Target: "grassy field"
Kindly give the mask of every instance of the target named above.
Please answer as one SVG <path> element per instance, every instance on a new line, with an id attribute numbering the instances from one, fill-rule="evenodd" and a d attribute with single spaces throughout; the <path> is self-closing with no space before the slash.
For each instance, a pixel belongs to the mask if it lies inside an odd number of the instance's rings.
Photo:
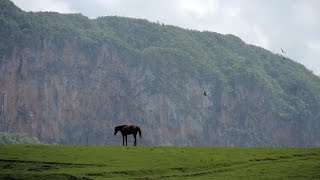
<path id="1" fill-rule="evenodd" d="M 320 149 L 284 148 L 231 148 L 209 147 L 156 147 L 146 146 L 142 147 L 102 146 L 71 146 L 49 145 L 0 145 L 0 179 L 100 179 L 205 179 L 302 179 L 320 179 Z"/>

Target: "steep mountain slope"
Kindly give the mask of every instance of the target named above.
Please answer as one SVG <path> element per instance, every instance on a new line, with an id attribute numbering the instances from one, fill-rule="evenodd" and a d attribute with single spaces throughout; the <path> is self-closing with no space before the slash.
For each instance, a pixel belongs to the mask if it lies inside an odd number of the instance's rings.
<path id="1" fill-rule="evenodd" d="M 121 141 L 120 136 L 113 136 L 113 127 L 120 124 L 136 124 L 141 126 L 143 138 L 138 140 L 138 144 L 214 145 L 243 146 L 320 146 L 320 79 L 300 64 L 258 47 L 246 44 L 234 35 L 223 35 L 212 32 L 201 32 L 182 29 L 178 27 L 152 23 L 145 20 L 117 17 L 103 17 L 91 20 L 80 14 L 62 14 L 50 12 L 25 12 L 16 7 L 11 1 L 3 0 L 0 4 L 0 82 L 1 102 L 0 117 L 0 130 L 6 132 L 23 132 L 39 138 L 43 141 L 70 144 L 115 144 Z M 209 96 L 202 95 L 205 90 Z"/>

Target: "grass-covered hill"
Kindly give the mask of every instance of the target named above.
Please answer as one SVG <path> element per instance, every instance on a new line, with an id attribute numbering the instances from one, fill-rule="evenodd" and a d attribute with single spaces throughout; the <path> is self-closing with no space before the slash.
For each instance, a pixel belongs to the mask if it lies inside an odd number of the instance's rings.
<path id="1" fill-rule="evenodd" d="M 121 142 L 121 137 L 114 137 L 112 133 L 114 126 L 122 124 L 136 124 L 141 126 L 143 133 L 142 144 L 211 145 L 246 146 L 320 146 L 320 78 L 300 64 L 261 48 L 247 44 L 234 35 L 224 35 L 213 32 L 202 32 L 136 19 L 113 16 L 90 19 L 80 14 L 62 14 L 51 12 L 24 12 L 7 0 L 1 0 L 0 5 L 0 92 L 2 92 L 0 100 L 0 130 L 6 132 L 23 132 L 47 142 L 74 144 L 113 144 Z M 205 90 L 209 96 L 202 96 Z"/>
<path id="2" fill-rule="evenodd" d="M 202 147 L 157 147 L 153 146 L 135 147 L 107 146 L 63 146 L 41 145 L 0 145 L 0 179 L 320 179 L 320 149 L 280 148 L 224 148 Z"/>

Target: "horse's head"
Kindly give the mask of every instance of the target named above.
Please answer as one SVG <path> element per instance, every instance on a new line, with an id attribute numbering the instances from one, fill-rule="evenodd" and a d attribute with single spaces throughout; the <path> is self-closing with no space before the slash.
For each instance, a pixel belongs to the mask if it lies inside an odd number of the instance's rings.
<path id="1" fill-rule="evenodd" d="M 116 135 L 119 130 L 119 127 L 115 127 L 114 131 L 114 135 Z"/>

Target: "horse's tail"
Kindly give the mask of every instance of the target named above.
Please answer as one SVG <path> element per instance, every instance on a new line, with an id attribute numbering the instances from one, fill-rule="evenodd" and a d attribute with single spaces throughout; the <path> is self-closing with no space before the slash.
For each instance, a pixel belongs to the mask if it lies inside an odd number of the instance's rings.
<path id="1" fill-rule="evenodd" d="M 139 127 L 137 127 L 137 129 L 139 133 L 140 139 L 141 137 L 141 131 Z"/>

